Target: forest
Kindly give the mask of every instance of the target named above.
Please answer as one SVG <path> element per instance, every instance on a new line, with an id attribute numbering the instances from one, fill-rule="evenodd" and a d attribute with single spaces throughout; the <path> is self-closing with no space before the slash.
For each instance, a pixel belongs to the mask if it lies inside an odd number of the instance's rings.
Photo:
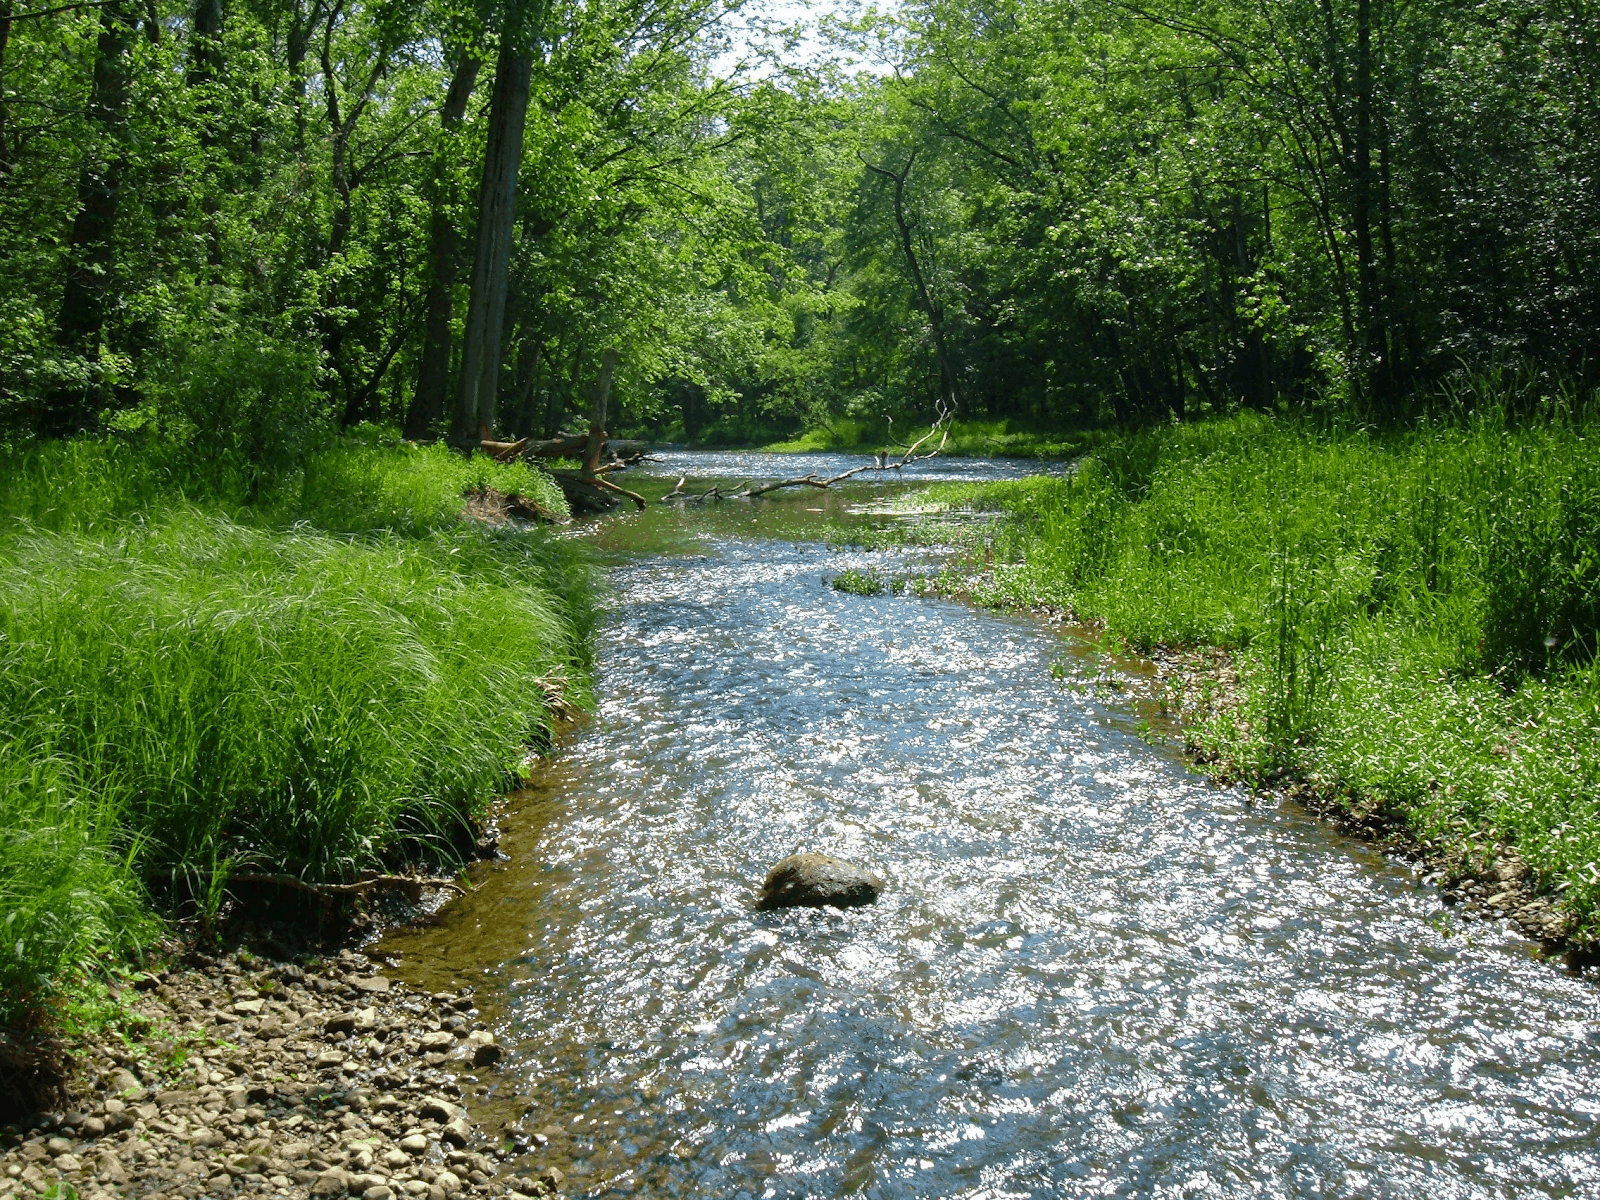
<path id="1" fill-rule="evenodd" d="M 959 449 L 1090 455 L 1070 480 L 962 498 L 1014 514 L 1009 552 L 1035 574 L 996 574 L 995 603 L 1060 603 L 1135 646 L 1255 646 L 1257 720 L 1224 747 L 1259 777 L 1304 768 L 1412 815 L 1420 837 L 1519 838 L 1544 887 L 1565 887 L 1569 931 L 1600 932 L 1592 739 L 1600 600 L 1600 476 L 1592 452 L 1600 320 L 1600 9 L 1550 0 L 1271 0 L 916 3 L 824 19 L 829 55 L 797 67 L 735 35 L 727 0 L 0 0 L 0 798 L 7 834 L 0 846 L 0 1019 L 19 1019 L 85 964 L 147 944 L 173 911 L 207 929 L 234 879 L 291 879 L 306 889 L 352 887 L 423 861 L 448 870 L 492 798 L 590 692 L 593 581 L 572 544 L 461 522 L 462 492 L 526 495 L 558 515 L 566 505 L 543 468 L 466 456 L 483 442 L 571 434 L 609 390 L 612 433 L 694 444 L 880 448 L 945 416 Z M 1497 714 L 1469 740 L 1482 772 L 1455 806 L 1435 794 L 1457 764 L 1416 766 L 1458 705 L 1375 747 L 1362 714 L 1382 703 L 1415 715 L 1423 693 Z M 1501 811 L 1510 729 L 1554 713 L 1550 806 Z"/>
<path id="2" fill-rule="evenodd" d="M 1313 411 L 1391 423 L 1428 408 L 1459 379 L 1499 368 L 1533 373 L 1535 400 L 1586 395 L 1600 369 L 1599 16 L 1587 6 L 1516 0 L 1479 5 L 1317 0 L 920 4 L 829 25 L 836 43 L 888 67 L 854 72 L 838 56 L 811 70 L 737 59 L 721 4 L 703 0 L 480 0 L 284 0 L 17 4 L 0 13 L 0 422 L 10 440 L 90 433 L 190 443 L 255 473 L 288 470 L 329 431 L 369 422 L 418 439 L 557 432 L 613 349 L 623 427 L 690 441 L 770 439 L 847 420 L 920 419 L 944 400 L 960 418 L 1048 430 L 1135 426 L 1249 409 Z"/>

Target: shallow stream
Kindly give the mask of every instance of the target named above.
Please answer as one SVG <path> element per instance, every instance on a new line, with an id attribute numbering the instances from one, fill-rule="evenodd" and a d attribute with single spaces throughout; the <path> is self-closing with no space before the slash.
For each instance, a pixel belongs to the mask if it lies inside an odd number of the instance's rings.
<path id="1" fill-rule="evenodd" d="M 1093 685 L 1108 666 L 1089 647 L 1035 621 L 940 600 L 837 593 L 826 582 L 848 566 L 893 564 L 889 555 L 831 551 L 818 540 L 827 523 L 854 520 L 900 486 L 865 483 L 824 493 L 616 517 L 591 533 L 609 563 L 608 621 L 599 639 L 599 713 L 575 729 L 503 818 L 505 860 L 479 872 L 480 887 L 428 927 L 393 934 L 381 948 L 422 984 L 472 983 L 509 1056 L 484 1103 L 544 1134 L 572 1195 L 677 1197 L 1600 1196 L 1600 1005 L 1593 985 L 1538 960 L 1532 947 L 1500 926 L 1457 922 L 1417 871 L 1342 837 L 1291 806 L 1211 785 L 1168 748 L 1142 739 L 1127 704 Z M 801 848 L 827 851 L 879 871 L 889 888 L 869 909 L 756 913 L 750 903 L 769 864 Z M 680 474 L 772 478 L 837 465 L 692 456 L 657 464 L 657 495 Z M 941 463 L 919 476 L 1014 473 L 1016 464 Z"/>

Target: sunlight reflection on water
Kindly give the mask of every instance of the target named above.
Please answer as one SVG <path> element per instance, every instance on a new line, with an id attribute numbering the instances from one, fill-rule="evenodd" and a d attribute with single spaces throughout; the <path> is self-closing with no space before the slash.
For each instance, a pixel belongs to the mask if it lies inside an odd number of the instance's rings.
<path id="1" fill-rule="evenodd" d="M 416 952 L 478 956 L 498 990 L 511 1076 L 552 1131 L 551 1151 L 579 1195 L 680 1197 L 1455 1196 L 1599 1195 L 1600 1048 L 1595 989 L 1534 960 L 1527 945 L 1497 926 L 1452 926 L 1417 875 L 1295 812 L 1214 787 L 1138 737 L 1088 686 L 1100 664 L 1070 657 L 1066 687 L 1049 678 L 1062 643 L 1034 622 L 939 601 L 838 594 L 825 581 L 847 566 L 894 565 L 889 557 L 724 536 L 676 557 L 631 558 L 618 567 L 600 648 L 601 710 L 570 739 L 513 821 L 512 859 L 461 905 L 455 927 L 419 936 Z M 749 902 L 769 863 L 802 847 L 832 852 L 882 873 L 889 887 L 874 908 L 757 914 Z"/>

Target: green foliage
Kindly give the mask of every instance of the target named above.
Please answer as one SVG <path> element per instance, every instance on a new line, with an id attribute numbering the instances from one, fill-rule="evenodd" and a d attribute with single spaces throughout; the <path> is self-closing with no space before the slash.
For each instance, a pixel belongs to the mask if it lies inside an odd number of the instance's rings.
<path id="1" fill-rule="evenodd" d="M 1322 431 L 1303 423 L 1247 415 L 1220 422 L 1152 430 L 1104 441 L 1069 479 L 934 487 L 931 495 L 949 504 L 1002 509 L 1008 524 L 990 540 L 1003 559 L 981 596 L 989 601 L 1064 604 L 1134 647 L 1222 645 L 1237 651 L 1245 705 L 1199 731 L 1199 739 L 1223 760 L 1256 775 L 1288 767 L 1357 805 L 1383 808 L 1437 848 L 1479 857 L 1500 841 L 1514 845 L 1569 910 L 1584 937 L 1600 937 L 1600 889 L 1591 872 L 1600 843 L 1600 674 L 1596 668 L 1594 423 L 1551 421 L 1516 427 L 1493 415 L 1429 425 L 1407 432 Z"/>
<path id="2" fill-rule="evenodd" d="M 0 808 L 0 919 L 8 923 L 0 968 L 0 1020 L 17 1018 L 67 975 L 134 948 L 154 932 L 145 885 L 158 880 L 213 915 L 232 872 L 289 872 L 314 883 L 420 859 L 452 863 L 463 832 L 548 734 L 551 704 L 583 700 L 592 617 L 588 568 L 572 543 L 534 531 L 482 528 L 460 520 L 463 486 L 485 482 L 560 505 L 542 471 L 463 459 L 440 448 L 339 443 L 313 454 L 303 478 L 274 488 L 258 507 L 242 503 L 253 483 L 237 473 L 190 473 L 191 500 L 178 499 L 182 456 L 172 448 L 74 440 L 12 449 L 0 480 Z"/>
<path id="3" fill-rule="evenodd" d="M 288 512 L 321 528 L 354 532 L 374 528 L 425 530 L 455 524 L 461 515 L 466 489 L 491 487 L 510 495 L 526 496 L 551 513 L 567 514 L 566 500 L 552 477 L 539 465 L 523 460 L 501 465 L 481 453 L 467 459 L 441 445 L 375 444 L 377 438 L 345 438 L 314 455 L 306 463 L 298 496 L 288 506 Z"/>
<path id="4" fill-rule="evenodd" d="M 441 841 L 512 775 L 518 756 L 541 738 L 549 713 L 539 678 L 579 662 L 578 635 L 561 619 L 557 590 L 570 588 L 557 544 L 533 537 L 466 531 L 409 539 L 353 540 L 300 530 L 275 535 L 195 511 L 178 510 L 110 539 L 20 530 L 1 547 L 8 656 L 3 681 L 9 724 L 4 761 L 14 778 L 29 764 L 51 764 L 21 791 L 96 799 L 139 841 L 138 862 L 149 870 L 179 871 L 228 857 L 242 870 L 289 870 L 313 881 L 343 877 L 374 862 L 403 836 Z"/>
<path id="5" fill-rule="evenodd" d="M 860 596 L 872 596 L 882 594 L 886 589 L 885 581 L 876 571 L 851 568 L 841 573 L 832 580 L 831 585 L 834 590 Z"/>

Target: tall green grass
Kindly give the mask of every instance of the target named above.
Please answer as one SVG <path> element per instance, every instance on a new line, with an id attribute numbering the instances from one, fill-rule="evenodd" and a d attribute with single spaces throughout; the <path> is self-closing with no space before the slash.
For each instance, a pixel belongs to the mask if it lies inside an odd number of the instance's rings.
<path id="1" fill-rule="evenodd" d="M 1580 940 L 1600 939 L 1600 671 L 1594 663 L 1600 612 L 1600 428 L 1589 418 L 1514 424 L 1492 413 L 1395 432 L 1332 431 L 1256 416 L 1146 431 L 1102 442 L 1068 479 L 935 489 L 945 503 L 1004 509 L 1010 516 L 994 536 L 1000 564 L 979 587 L 989 601 L 1064 604 L 1137 647 L 1219 645 L 1237 650 L 1246 704 L 1199 734 L 1224 761 L 1253 774 L 1286 769 L 1306 776 L 1355 807 L 1380 807 L 1442 853 L 1485 856 L 1501 845 L 1515 846 L 1544 885 L 1558 892 Z"/>
<path id="2" fill-rule="evenodd" d="M 312 884 L 423 859 L 450 862 L 458 838 L 548 732 L 552 704 L 582 701 L 592 618 L 588 568 L 573 544 L 533 531 L 485 529 L 460 520 L 463 487 L 486 483 L 561 505 L 533 468 L 503 468 L 432 449 L 335 444 L 314 455 L 302 473 L 247 503 L 225 474 L 181 470 L 160 451 L 70 441 L 21 449 L 0 462 L 0 624 L 0 1019 L 18 1020 L 59 980 L 98 955 L 126 951 L 152 932 L 151 887 L 214 902 L 230 872 L 291 873 Z"/>

